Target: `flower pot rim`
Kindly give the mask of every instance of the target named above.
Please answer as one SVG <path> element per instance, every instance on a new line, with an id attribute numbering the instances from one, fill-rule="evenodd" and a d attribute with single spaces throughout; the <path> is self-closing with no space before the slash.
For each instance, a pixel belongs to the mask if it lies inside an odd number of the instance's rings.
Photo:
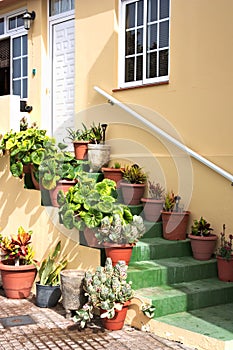
<path id="1" fill-rule="evenodd" d="M 233 260 L 233 255 L 231 255 L 230 259 L 226 259 L 226 258 L 219 255 L 216 255 L 216 258 L 220 260 L 231 261 Z"/>
<path id="2" fill-rule="evenodd" d="M 103 242 L 103 246 L 106 248 L 123 248 L 121 249 L 128 248 L 132 248 L 137 244 L 135 243 L 121 243 L 123 244 L 112 242 L 113 243 L 109 242 Z"/>
<path id="3" fill-rule="evenodd" d="M 164 200 L 162 199 L 158 199 L 143 197 L 142 199 L 141 197 L 141 202 L 157 203 L 159 204 L 164 203 Z"/>
<path id="4" fill-rule="evenodd" d="M 42 286 L 46 288 L 46 287 L 49 288 L 53 287 L 54 288 L 59 287 L 60 289 L 60 284 L 56 285 L 46 285 L 40 284 L 40 281 L 36 281 L 36 283 L 35 281 L 36 285 Z"/>
<path id="5" fill-rule="evenodd" d="M 175 212 L 174 211 L 170 212 L 172 211 L 166 211 L 162 210 L 161 213 L 167 215 L 184 215 L 182 216 L 186 215 L 190 215 L 190 211 Z"/>
<path id="6" fill-rule="evenodd" d="M 219 237 L 215 234 L 211 234 L 208 236 L 200 236 L 196 235 L 188 234 L 188 238 L 195 240 L 199 240 L 203 241 L 208 240 L 212 241 L 213 240 L 217 240 L 218 238 Z"/>
<path id="7" fill-rule="evenodd" d="M 102 167 L 101 170 L 103 172 L 123 172 L 121 171 L 125 169 L 123 168 L 116 168 L 106 167 Z"/>
<path id="8" fill-rule="evenodd" d="M 141 187 L 146 186 L 146 183 L 138 183 L 140 184 L 136 183 L 132 183 L 124 182 L 124 180 L 123 180 L 120 185 L 120 186 L 131 187 L 132 186 L 137 187 Z"/>
<path id="9" fill-rule="evenodd" d="M 86 140 L 75 140 L 71 142 L 73 142 L 73 144 L 87 144 L 90 142 Z"/>
<path id="10" fill-rule="evenodd" d="M 10 259 L 6 259 L 1 261 L 0 262 L 0 270 L 9 271 L 16 271 L 18 270 L 23 271 L 36 269 L 36 266 L 33 264 L 24 265 L 20 265 L 18 266 L 5 263 L 10 261 Z M 35 263 L 37 263 L 36 260 Z"/>

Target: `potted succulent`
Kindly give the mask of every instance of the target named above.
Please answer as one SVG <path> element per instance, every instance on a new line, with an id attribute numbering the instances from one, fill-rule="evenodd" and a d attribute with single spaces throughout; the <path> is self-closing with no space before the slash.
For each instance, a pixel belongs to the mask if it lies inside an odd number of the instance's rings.
<path id="1" fill-rule="evenodd" d="M 144 207 L 143 209 L 143 213 L 146 221 L 156 222 L 160 220 L 161 216 L 161 212 L 163 208 L 164 202 L 164 189 L 159 183 L 151 182 L 153 181 L 148 181 L 148 198 L 141 198 L 141 202 L 142 202 Z"/>
<path id="2" fill-rule="evenodd" d="M 83 163 L 75 159 L 73 155 L 69 152 L 62 151 L 64 152 L 55 152 L 46 156 L 39 166 L 38 170 L 39 172 L 40 182 L 43 188 L 49 190 L 52 205 L 58 207 L 57 199 L 57 195 L 60 190 L 64 191 L 66 193 L 71 186 L 74 186 L 77 181 L 77 178 L 83 168 Z"/>
<path id="3" fill-rule="evenodd" d="M 26 232 L 22 226 L 20 226 L 16 235 L 8 236 L 4 237 L 0 234 L 0 247 L 4 257 L 2 261 L 0 261 L 0 268 L 2 279 L 3 288 L 6 296 L 9 298 L 18 299 L 25 298 L 29 297 L 33 283 L 35 279 L 37 272 L 36 263 L 33 258 L 34 258 L 34 254 L 33 249 L 31 244 L 31 240 L 32 230 Z"/>
<path id="4" fill-rule="evenodd" d="M 225 224 L 223 224 L 223 229 L 221 233 L 220 234 L 220 245 L 217 251 L 216 255 L 217 259 L 218 277 L 221 281 L 229 282 L 233 282 L 233 248 L 232 244 L 233 240 L 233 235 L 231 234 L 228 235 L 228 238 L 226 238 L 225 229 Z"/>
<path id="5" fill-rule="evenodd" d="M 104 178 L 107 178 L 112 180 L 116 182 L 116 185 L 118 189 L 120 186 L 121 181 L 123 177 L 123 173 L 124 169 L 119 162 L 115 162 L 113 166 L 103 167 L 102 167 L 101 171 L 103 172 L 104 176 Z"/>
<path id="6" fill-rule="evenodd" d="M 104 267 L 98 266 L 94 273 L 87 271 L 85 274 L 83 286 L 85 294 L 88 298 L 87 302 L 81 309 L 77 310 L 73 320 L 78 323 L 79 323 L 81 328 L 85 327 L 87 323 L 93 319 L 95 310 L 99 309 L 100 315 L 104 328 L 111 330 L 118 330 L 122 329 L 130 301 L 133 297 L 133 291 L 130 282 L 127 282 L 127 266 L 124 261 L 120 261 L 114 267 L 110 258 L 107 258 Z"/>
<path id="7" fill-rule="evenodd" d="M 101 224 L 97 231 L 95 235 L 99 244 L 103 244 L 105 248 L 106 256 L 111 258 L 114 266 L 119 260 L 124 260 L 128 266 L 131 256 L 133 247 L 136 243 L 144 234 L 146 230 L 141 216 L 134 215 L 131 221 L 125 220 L 122 214 L 117 213 L 110 216 L 106 216 L 101 220 Z"/>
<path id="8" fill-rule="evenodd" d="M 99 172 L 103 166 L 104 168 L 108 163 L 110 159 L 110 145 L 105 144 L 105 137 L 107 126 L 107 124 L 101 124 L 99 122 L 97 126 L 93 122 L 90 129 L 90 142 L 88 145 L 88 157 L 90 168 L 90 172 Z"/>
<path id="9" fill-rule="evenodd" d="M 191 227 L 191 232 L 188 236 L 190 240 L 193 254 L 193 257 L 198 260 L 209 260 L 212 256 L 214 252 L 218 238 L 217 235 L 211 233 L 213 230 L 210 224 L 207 220 L 202 217 L 199 220 L 195 219 L 192 226 Z"/>
<path id="10" fill-rule="evenodd" d="M 181 197 L 179 195 L 175 196 L 173 191 L 165 193 L 165 197 L 164 206 L 162 212 L 161 211 L 162 216 L 163 234 L 163 238 L 170 240 L 186 240 L 188 222 L 190 213 L 189 211 L 184 211 L 180 204 Z"/>
<path id="11" fill-rule="evenodd" d="M 43 260 L 41 264 L 38 268 L 39 281 L 36 282 L 36 305 L 40 307 L 54 307 L 58 302 L 61 296 L 60 281 L 60 272 L 66 267 L 68 262 L 65 257 L 64 257 L 59 260 L 61 251 L 61 240 L 56 245 L 53 251 L 49 253 L 48 257 Z"/>
<path id="12" fill-rule="evenodd" d="M 128 205 L 139 205 L 144 193 L 146 185 L 147 176 L 146 174 L 139 165 L 135 164 L 131 165 L 130 167 L 130 165 L 126 166 L 124 170 L 122 171 L 123 175 L 123 179 L 120 184 L 120 187 L 122 191 L 122 195 L 124 203 Z"/>

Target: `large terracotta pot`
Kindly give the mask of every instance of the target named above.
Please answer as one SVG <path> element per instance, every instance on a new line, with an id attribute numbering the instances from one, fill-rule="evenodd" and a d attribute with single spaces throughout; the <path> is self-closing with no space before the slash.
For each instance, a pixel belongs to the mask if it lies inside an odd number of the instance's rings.
<path id="1" fill-rule="evenodd" d="M 4 260 L 0 262 L 0 268 L 3 288 L 5 293 L 6 297 L 14 299 L 21 299 L 29 297 L 33 283 L 35 279 L 37 272 L 36 266 L 32 264 L 28 265 L 23 265 L 17 266 L 13 265 L 13 261 L 9 260 Z"/>
<path id="2" fill-rule="evenodd" d="M 127 301 L 123 306 L 121 310 L 116 310 L 115 313 L 114 317 L 112 319 L 104 318 L 101 319 L 104 328 L 110 330 L 120 330 L 123 328 L 128 308 L 128 306 L 130 303 L 130 301 Z M 107 311 L 105 310 L 101 310 L 101 314 Z"/>
<path id="3" fill-rule="evenodd" d="M 89 141 L 75 141 L 73 142 L 75 158 L 78 160 L 87 160 L 88 156 L 88 145 Z"/>
<path id="4" fill-rule="evenodd" d="M 119 189 L 123 174 L 122 172 L 123 168 L 107 168 L 103 167 L 101 170 L 103 173 L 105 178 L 115 181 L 117 189 L 118 187 Z"/>
<path id="5" fill-rule="evenodd" d="M 189 240 L 190 239 L 192 251 L 193 253 L 193 257 L 198 260 L 207 260 L 211 259 L 215 249 L 218 237 L 216 235 L 212 234 L 209 236 L 203 237 L 205 236 L 198 236 L 190 234 L 188 236 Z"/>
<path id="6" fill-rule="evenodd" d="M 63 180 L 58 181 L 57 186 L 53 189 L 49 191 L 51 202 L 52 206 L 56 207 L 60 207 L 59 206 L 57 202 L 57 195 L 60 190 L 61 190 L 66 194 L 68 192 L 69 188 L 75 185 L 76 183 L 76 181 L 74 180 L 67 180 L 63 179 Z"/>
<path id="7" fill-rule="evenodd" d="M 118 244 L 104 243 L 106 257 L 107 257 L 111 258 L 113 266 L 115 266 L 119 260 L 124 260 L 126 263 L 127 266 L 129 264 L 132 253 L 133 247 L 136 245 L 134 244 Z"/>
<path id="8" fill-rule="evenodd" d="M 164 201 L 162 200 L 158 200 L 150 198 L 141 198 L 141 202 L 143 203 L 143 212 L 145 219 L 146 220 L 152 222 L 156 222 L 160 221 L 161 216 L 161 212 L 163 208 Z"/>
<path id="9" fill-rule="evenodd" d="M 229 259 L 231 260 L 227 260 L 219 256 L 217 256 L 217 260 L 218 276 L 219 280 L 226 282 L 233 282 L 233 256 Z"/>
<path id="10" fill-rule="evenodd" d="M 168 240 L 184 240 L 186 239 L 187 229 L 189 218 L 190 213 L 189 211 L 181 212 L 170 212 L 162 211 L 162 217 L 163 233 L 163 237 Z"/>
<path id="11" fill-rule="evenodd" d="M 120 182 L 120 187 L 122 191 L 122 195 L 124 203 L 124 204 L 129 205 L 136 205 L 140 204 L 142 198 L 144 194 L 146 185 L 144 184 L 132 184 L 124 182 Z"/>
<path id="12" fill-rule="evenodd" d="M 86 241 L 87 246 L 92 247 L 100 247 L 100 244 L 99 246 L 98 241 L 96 237 L 95 236 L 95 229 L 93 229 L 86 227 L 83 232 L 84 237 Z"/>

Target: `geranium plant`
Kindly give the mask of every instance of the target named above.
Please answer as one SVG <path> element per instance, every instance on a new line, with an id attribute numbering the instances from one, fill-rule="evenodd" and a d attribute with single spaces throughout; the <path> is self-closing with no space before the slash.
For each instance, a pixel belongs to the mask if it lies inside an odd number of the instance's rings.
<path id="1" fill-rule="evenodd" d="M 230 260 L 232 256 L 233 248 L 232 246 L 233 236 L 231 233 L 228 238 L 228 239 L 226 238 L 225 229 L 225 224 L 223 224 L 223 230 L 220 234 L 220 246 L 217 252 L 217 255 L 227 260 Z"/>
<path id="2" fill-rule="evenodd" d="M 33 263 L 34 253 L 31 243 L 31 238 L 32 232 L 30 229 L 27 233 L 21 225 L 18 229 L 18 231 L 17 235 L 12 235 L 9 237 L 4 237 L 0 234 L 0 247 L 4 255 L 5 260 L 6 259 L 10 259 L 15 262 L 13 263 L 17 266 L 18 265 L 28 265 Z"/>

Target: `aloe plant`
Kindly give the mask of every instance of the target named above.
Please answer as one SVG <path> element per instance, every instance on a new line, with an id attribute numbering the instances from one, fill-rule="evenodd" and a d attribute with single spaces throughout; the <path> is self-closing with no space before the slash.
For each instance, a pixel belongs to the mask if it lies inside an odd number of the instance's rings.
<path id="1" fill-rule="evenodd" d="M 50 252 L 47 258 L 46 258 L 42 261 L 41 265 L 38 270 L 38 273 L 41 285 L 46 285 L 55 286 L 60 284 L 60 273 L 66 266 L 68 262 L 65 257 L 64 257 L 59 260 L 61 251 L 61 241 L 59 241 L 55 247 L 53 252 Z"/>

